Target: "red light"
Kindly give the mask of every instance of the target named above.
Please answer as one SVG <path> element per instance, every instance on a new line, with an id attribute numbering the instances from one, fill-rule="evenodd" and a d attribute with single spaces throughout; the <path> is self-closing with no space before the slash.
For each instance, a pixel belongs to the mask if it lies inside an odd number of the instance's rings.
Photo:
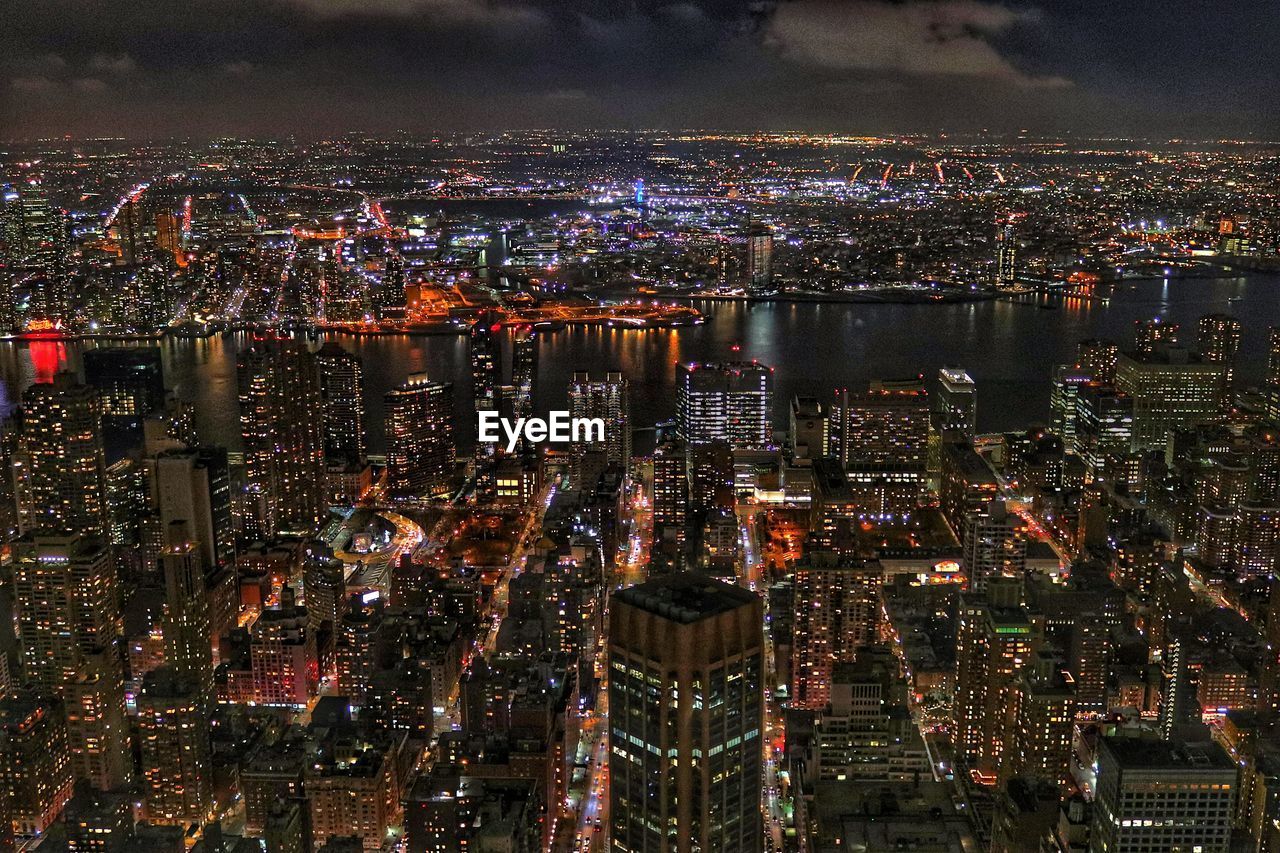
<path id="1" fill-rule="evenodd" d="M 501 323 L 494 323 L 491 327 L 491 331 L 496 332 L 501 329 Z"/>

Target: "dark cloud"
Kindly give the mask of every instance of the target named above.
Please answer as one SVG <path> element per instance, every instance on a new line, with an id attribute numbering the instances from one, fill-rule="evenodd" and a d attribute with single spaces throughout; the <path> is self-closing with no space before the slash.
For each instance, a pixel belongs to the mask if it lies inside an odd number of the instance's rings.
<path id="1" fill-rule="evenodd" d="M 146 135 L 479 129 L 532 126 L 791 128 L 851 131 L 975 129 L 1143 133 L 1275 133 L 1275 112 L 1255 109 L 1280 82 L 1271 46 L 1280 34 L 1280 20 L 1246 4 L 1205 4 L 1199 0 L 1115 3 L 1110 0 L 674 0 L 188 0 L 46 0 L 9 9 L 0 32 L 0 134 L 22 136 L 70 133 Z"/>

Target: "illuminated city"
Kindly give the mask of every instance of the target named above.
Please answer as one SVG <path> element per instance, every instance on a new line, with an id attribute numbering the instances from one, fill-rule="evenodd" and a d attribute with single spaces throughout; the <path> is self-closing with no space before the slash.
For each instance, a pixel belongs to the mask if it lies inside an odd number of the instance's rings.
<path id="1" fill-rule="evenodd" d="M 1121 54 L 1153 16 L 955 0 L 631 3 L 458 0 L 262 0 L 162 14 L 55 0 L 47 15 L 0 13 L 16 36 L 0 80 L 0 623 L 0 847 L 0 853 L 841 853 L 1280 853 L 1280 141 L 1267 107 L 1280 73 L 1235 57 L 1134 66 Z M 1172 1 L 1160 37 L 1186 47 L 1217 26 L 1242 45 L 1274 43 L 1276 25 Z"/>

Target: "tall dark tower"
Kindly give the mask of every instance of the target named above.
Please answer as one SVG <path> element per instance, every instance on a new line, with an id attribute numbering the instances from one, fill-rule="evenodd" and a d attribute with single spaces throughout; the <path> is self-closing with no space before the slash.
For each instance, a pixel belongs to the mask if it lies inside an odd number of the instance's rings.
<path id="1" fill-rule="evenodd" d="M 362 460 L 366 455 L 365 432 L 365 415 L 363 393 L 363 362 L 359 356 L 346 350 L 335 341 L 327 341 L 315 355 L 324 409 L 324 451 L 327 459 L 342 462 Z"/>
<path id="2" fill-rule="evenodd" d="M 761 821 L 764 653 L 762 601 L 753 592 L 695 573 L 679 572 L 624 589 L 613 596 L 609 635 L 610 789 L 610 829 L 615 849 L 675 851 L 761 851 L 764 834 Z"/>

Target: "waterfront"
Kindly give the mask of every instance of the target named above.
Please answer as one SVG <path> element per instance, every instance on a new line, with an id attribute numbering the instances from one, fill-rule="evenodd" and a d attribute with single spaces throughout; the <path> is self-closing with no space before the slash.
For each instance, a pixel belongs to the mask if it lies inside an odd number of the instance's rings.
<path id="1" fill-rule="evenodd" d="M 1280 323 L 1280 275 L 1254 274 L 1239 278 L 1126 281 L 1108 301 L 1055 300 L 1053 310 L 1007 301 L 931 305 L 790 303 L 694 302 L 711 317 L 703 327 L 639 331 L 600 327 L 572 327 L 543 335 L 535 400 L 540 412 L 564 407 L 567 382 L 574 370 L 621 370 L 631 381 L 633 423 L 642 430 L 673 416 L 675 368 L 679 362 L 752 358 L 775 367 L 775 424 L 784 429 L 787 403 L 795 393 L 827 398 L 841 385 L 857 387 L 873 377 L 903 377 L 922 372 L 931 377 L 941 365 L 967 367 L 979 385 L 979 428 L 985 431 L 1013 430 L 1048 415 L 1049 376 L 1054 365 L 1071 360 L 1077 340 L 1104 336 L 1128 345 L 1134 320 L 1160 316 L 1183 325 L 1183 340 L 1194 345 L 1194 323 L 1203 313 L 1231 312 L 1245 324 L 1239 375 L 1244 385 L 1260 382 L 1265 367 L 1267 326 Z M 470 367 L 465 336 L 388 336 L 372 338 L 336 337 L 364 357 L 370 445 L 374 452 L 382 452 L 382 395 L 412 372 L 425 371 L 434 378 L 454 382 L 459 413 L 470 409 Z M 236 336 L 192 340 L 171 338 L 163 342 L 167 382 L 183 400 L 193 401 L 204 440 L 235 448 L 238 444 L 235 366 Z M 23 387 L 61 367 L 79 368 L 77 344 L 5 343 L 0 348 L 1 402 L 12 407 Z M 475 427 L 470 418 L 460 417 L 460 442 L 469 443 Z M 637 450 L 649 447 L 653 435 L 641 431 L 636 440 Z"/>

